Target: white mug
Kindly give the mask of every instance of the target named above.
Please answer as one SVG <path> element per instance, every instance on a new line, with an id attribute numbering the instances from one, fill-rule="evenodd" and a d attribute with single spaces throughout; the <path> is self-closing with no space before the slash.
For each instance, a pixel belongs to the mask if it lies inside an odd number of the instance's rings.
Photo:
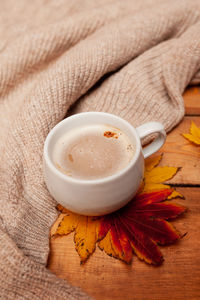
<path id="1" fill-rule="evenodd" d="M 71 211 L 79 214 L 96 216 L 106 214 L 114 211 L 120 208 L 129 202 L 136 193 L 143 178 L 144 170 L 144 159 L 158 150 L 164 143 L 166 138 L 166 134 L 163 125 L 157 122 L 149 122 L 135 128 L 129 123 L 123 119 L 115 115 L 101 112 L 87 112 L 76 114 L 65 119 L 56 125 L 50 132 L 45 140 L 44 149 L 44 176 L 47 187 L 50 193 L 56 201 Z M 57 169 L 52 160 L 52 154 L 54 146 L 58 139 L 68 131 L 76 127 L 84 126 L 91 124 L 108 124 L 119 129 L 128 135 L 135 147 L 136 151 L 130 163 L 123 169 L 115 174 L 104 178 L 93 180 L 88 180 L 73 178 L 64 174 Z M 151 144 L 144 148 L 141 145 L 141 139 L 153 133 L 158 133 L 157 138 Z"/>

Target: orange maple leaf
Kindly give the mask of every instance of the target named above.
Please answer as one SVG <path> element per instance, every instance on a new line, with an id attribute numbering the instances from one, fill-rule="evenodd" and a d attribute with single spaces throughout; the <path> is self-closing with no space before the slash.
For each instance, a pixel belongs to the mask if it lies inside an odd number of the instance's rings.
<path id="1" fill-rule="evenodd" d="M 100 239 L 99 246 L 101 250 L 103 250 L 108 254 L 114 257 L 129 263 L 131 262 L 133 250 L 140 259 L 141 259 L 148 263 L 157 264 L 161 264 L 163 260 L 163 257 L 157 245 L 158 244 L 164 245 L 174 243 L 181 236 L 167 220 L 174 218 L 185 211 L 185 207 L 165 201 L 163 202 L 173 191 L 169 189 L 164 190 L 148 193 L 143 193 L 138 195 L 127 205 L 118 211 L 103 217 L 100 223 L 99 238 Z"/>
<path id="2" fill-rule="evenodd" d="M 148 158 L 145 162 L 144 184 L 140 188 L 139 193 L 129 204 L 120 210 L 104 217 L 96 218 L 83 216 L 70 212 L 58 204 L 58 210 L 62 212 L 62 219 L 59 223 L 58 227 L 51 235 L 58 236 L 67 235 L 72 232 L 75 232 L 74 237 L 75 247 L 80 257 L 82 263 L 84 263 L 95 250 L 97 242 L 100 248 L 108 254 L 125 262 L 130 263 L 134 251 L 139 257 L 150 263 L 158 264 L 162 262 L 162 256 L 156 243 L 164 243 L 163 239 L 169 237 L 165 242 L 173 242 L 180 237 L 180 234 L 171 226 L 169 222 L 165 221 L 165 215 L 159 215 L 155 216 L 147 214 L 147 208 L 150 203 L 149 201 L 153 201 L 152 205 L 159 207 L 159 213 L 176 213 L 175 217 L 186 209 L 182 206 L 166 202 L 158 203 L 164 200 L 183 196 L 179 193 L 163 183 L 173 177 L 177 172 L 179 168 L 169 167 L 157 167 L 163 156 L 159 155 L 152 158 Z M 142 223 L 148 222 L 155 226 L 148 232 L 144 224 L 140 226 L 140 230 L 135 224 L 133 229 L 133 223 L 130 215 L 126 209 L 132 206 L 131 210 L 135 219 L 140 216 Z M 161 229 L 160 239 L 153 239 L 152 235 L 155 231 L 156 226 Z M 143 248 L 138 246 L 133 237 L 138 238 L 136 234 L 140 234 L 141 241 L 144 245 Z M 136 203 L 141 203 L 141 199 L 145 200 L 139 212 L 133 209 Z M 148 243 L 149 252 L 148 256 L 143 250 L 148 245 L 144 243 Z M 130 228 L 125 230 L 126 227 Z M 128 213 L 126 218 L 126 212 Z"/>

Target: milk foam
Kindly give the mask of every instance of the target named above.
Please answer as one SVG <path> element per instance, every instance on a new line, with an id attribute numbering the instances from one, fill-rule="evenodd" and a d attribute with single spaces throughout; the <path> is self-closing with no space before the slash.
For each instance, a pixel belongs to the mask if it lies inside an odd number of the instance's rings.
<path id="1" fill-rule="evenodd" d="M 134 156 L 135 151 L 135 147 L 128 136 L 123 132 L 118 129 L 108 125 L 95 124 L 93 125 L 89 125 L 72 129 L 67 132 L 58 140 L 53 151 L 53 161 L 56 167 L 63 173 L 74 178 L 89 180 L 103 178 L 115 174 L 127 166 Z"/>

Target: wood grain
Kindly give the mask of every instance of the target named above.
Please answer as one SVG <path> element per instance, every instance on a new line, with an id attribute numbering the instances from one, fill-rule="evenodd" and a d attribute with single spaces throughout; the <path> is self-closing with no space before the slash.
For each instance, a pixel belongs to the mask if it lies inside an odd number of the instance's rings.
<path id="1" fill-rule="evenodd" d="M 185 108 L 186 115 L 200 115 L 200 86 L 194 86 L 196 87 L 191 87 L 187 88 L 183 95 L 184 100 Z"/>
<path id="2" fill-rule="evenodd" d="M 175 200 L 189 208 L 188 212 L 183 216 L 173 222 L 177 229 L 187 234 L 183 239 L 176 244 L 168 247 L 161 247 L 165 260 L 164 264 L 159 267 L 150 266 L 141 261 L 135 256 L 131 266 L 125 264 L 108 256 L 97 248 L 96 251 L 85 265 L 81 266 L 78 255 L 75 250 L 73 240 L 73 233 L 65 237 L 60 237 L 51 240 L 51 252 L 49 262 L 49 266 L 50 270 L 62 278 L 66 279 L 73 285 L 80 287 L 96 299 L 108 300 L 113 299 L 120 300 L 124 299 L 129 300 L 166 300 L 172 299 L 177 300 L 200 299 L 200 287 L 199 283 L 200 275 L 200 258 L 199 254 L 200 244 L 199 234 L 200 228 L 200 207 L 199 203 L 200 195 L 200 190 L 197 188 L 179 188 L 180 192 L 185 195 L 186 200 Z"/>
<path id="3" fill-rule="evenodd" d="M 172 132 L 168 134 L 167 141 L 159 152 L 164 153 L 162 161 L 160 165 L 175 166 L 182 168 L 175 177 L 169 181 L 171 184 L 191 186 L 191 187 L 176 188 L 185 196 L 186 200 L 172 200 L 178 202 L 188 207 L 188 212 L 183 216 L 173 222 L 179 231 L 187 234 L 183 239 L 176 244 L 168 247 L 161 247 L 165 258 L 164 264 L 159 267 L 150 266 L 141 261 L 135 256 L 132 265 L 129 266 L 108 256 L 97 248 L 95 252 L 85 265 L 80 265 L 80 260 L 74 246 L 73 238 L 73 234 L 64 237 L 52 238 L 50 241 L 49 269 L 60 277 L 65 279 L 73 285 L 78 286 L 91 295 L 94 299 L 101 300 L 109 300 L 113 299 L 120 300 L 170 300 L 195 300 L 200 299 L 200 258 L 199 254 L 200 244 L 199 234 L 200 226 L 200 148 L 192 144 L 182 137 L 182 133 L 188 133 L 192 120 L 200 127 L 200 87 L 189 87 L 183 95 L 187 115 L 182 122 Z"/>
<path id="4" fill-rule="evenodd" d="M 181 167 L 181 169 L 173 179 L 169 181 L 171 184 L 182 185 L 200 185 L 200 147 L 195 145 L 191 143 L 182 136 L 182 133 L 189 133 L 190 125 L 193 120 L 200 128 L 200 117 L 191 117 L 187 116 L 173 131 L 168 134 L 166 142 L 159 152 L 164 153 L 163 158 L 160 165 L 172 166 Z"/>

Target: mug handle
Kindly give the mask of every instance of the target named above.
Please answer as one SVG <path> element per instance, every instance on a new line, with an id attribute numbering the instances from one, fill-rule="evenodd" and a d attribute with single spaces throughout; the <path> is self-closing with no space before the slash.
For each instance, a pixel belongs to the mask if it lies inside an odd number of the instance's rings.
<path id="1" fill-rule="evenodd" d="M 164 143 L 166 139 L 166 133 L 164 127 L 161 123 L 157 122 L 148 122 L 136 128 L 136 130 L 140 138 L 141 139 L 148 136 L 149 135 L 154 133 L 158 133 L 158 135 L 154 141 L 151 144 L 144 148 L 142 150 L 144 157 L 145 158 L 146 158 L 154 153 L 161 148 Z"/>

